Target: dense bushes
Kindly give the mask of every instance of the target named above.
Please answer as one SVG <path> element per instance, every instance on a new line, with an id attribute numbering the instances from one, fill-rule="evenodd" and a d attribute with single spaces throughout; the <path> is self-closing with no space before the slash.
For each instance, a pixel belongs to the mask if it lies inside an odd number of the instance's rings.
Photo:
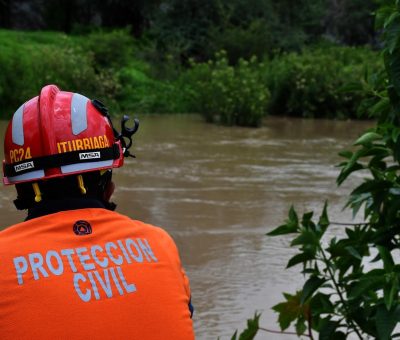
<path id="1" fill-rule="evenodd" d="M 357 104 L 365 92 L 361 91 L 350 94 L 341 92 L 343 86 L 362 83 L 367 66 L 374 71 L 383 67 L 377 53 L 365 48 L 355 48 L 331 46 L 305 49 L 302 53 L 291 53 L 260 61 L 254 57 L 247 60 L 240 59 L 234 67 L 230 64 L 225 52 L 218 52 L 214 59 L 204 63 L 191 62 L 187 68 L 182 67 L 176 59 L 170 59 L 160 68 L 141 59 L 141 46 L 124 31 L 105 33 L 98 32 L 83 36 L 68 36 L 60 33 L 46 32 L 20 32 L 0 30 L 0 101 L 2 117 L 10 116 L 23 100 L 35 96 L 45 84 L 54 83 L 65 89 L 83 93 L 90 97 L 100 98 L 110 106 L 113 112 L 129 111 L 142 112 L 175 113 L 197 112 L 202 114 L 207 121 L 231 125 L 257 126 L 267 113 L 308 117 L 322 117 L 339 118 L 356 117 Z"/>
<path id="2" fill-rule="evenodd" d="M 236 67 L 230 66 L 225 52 L 216 53 L 216 60 L 207 63 L 193 64 L 192 67 L 183 77 L 192 89 L 193 98 L 191 111 L 200 112 L 208 122 L 217 122 L 228 125 L 259 126 L 264 115 L 267 102 L 269 98 L 269 92 L 262 79 L 259 71 L 260 65 L 255 57 L 251 58 L 250 61 L 240 59 Z"/>
<path id="3" fill-rule="evenodd" d="M 192 89 L 198 105 L 194 105 L 190 111 L 201 112 L 209 122 L 217 120 L 223 123 L 232 125 L 257 125 L 266 113 L 304 117 L 347 118 L 366 117 L 366 112 L 358 112 L 359 103 L 366 94 L 361 91 L 350 93 L 342 89 L 362 83 L 370 72 L 374 73 L 383 68 L 383 62 L 377 57 L 378 53 L 366 48 L 339 47 L 330 45 L 322 47 L 306 49 L 301 53 L 290 53 L 259 63 L 253 58 L 248 62 L 241 59 L 236 67 L 228 66 L 225 55 L 217 54 L 216 61 L 200 64 L 194 64 L 185 76 Z"/>
<path id="4" fill-rule="evenodd" d="M 272 95 L 269 110 L 272 114 L 308 117 L 355 118 L 361 99 L 361 92 L 355 93 L 344 93 L 343 87 L 347 85 L 362 82 L 367 70 L 373 73 L 383 68 L 383 63 L 376 53 L 367 48 L 357 48 L 329 46 L 305 50 L 302 54 L 292 53 L 286 54 L 272 60 L 268 65 L 265 72 L 265 78 Z M 360 116 L 365 112 L 359 112 Z"/>
<path id="5" fill-rule="evenodd" d="M 2 47 L 0 51 L 0 105 L 2 109 L 1 117 L 8 116 L 25 100 L 36 95 L 45 84 L 54 83 L 65 89 L 84 93 L 90 96 L 94 95 L 112 100 L 118 90 L 118 82 L 114 74 L 105 68 L 96 69 L 94 59 L 95 54 L 88 51 L 84 43 L 63 34 L 55 33 L 38 33 L 12 32 L 1 30 L 0 35 L 0 40 Z"/>

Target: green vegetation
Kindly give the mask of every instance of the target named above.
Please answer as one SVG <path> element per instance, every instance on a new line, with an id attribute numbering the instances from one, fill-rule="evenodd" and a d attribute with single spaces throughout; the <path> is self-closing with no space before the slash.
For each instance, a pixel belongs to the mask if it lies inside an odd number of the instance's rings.
<path id="1" fill-rule="evenodd" d="M 293 324 L 298 335 L 305 335 L 313 339 L 313 331 L 319 333 L 319 339 L 345 339 L 349 338 L 389 340 L 400 336 L 395 330 L 400 321 L 400 266 L 397 262 L 400 243 L 399 231 L 400 227 L 399 213 L 400 203 L 400 66 L 400 2 L 393 0 L 386 0 L 377 13 L 377 27 L 383 31 L 384 48 L 383 52 L 386 74 L 386 78 L 379 74 L 372 80 L 376 87 L 375 96 L 367 99 L 373 106 L 372 112 L 379 113 L 376 127 L 367 131 L 355 141 L 353 150 L 339 153 L 345 159 L 340 165 L 341 170 L 336 182 L 340 185 L 354 173 L 361 171 L 365 176 L 363 182 L 352 190 L 347 206 L 355 214 L 363 212 L 364 222 L 339 224 L 329 220 L 326 203 L 321 216 L 317 219 L 313 219 L 313 212 L 307 212 L 300 218 L 293 208 L 290 209 L 288 218 L 285 223 L 269 233 L 270 236 L 285 235 L 291 239 L 290 245 L 299 251 L 289 261 L 287 267 L 301 266 L 301 273 L 307 278 L 301 290 L 293 294 L 284 293 L 285 300 L 272 308 L 279 314 L 278 322 L 283 331 Z M 259 328 L 258 318 L 251 321 L 252 337 Z M 326 232 L 335 225 L 343 231 L 331 230 L 336 236 L 331 238 Z"/>
<path id="2" fill-rule="evenodd" d="M 43 85 L 50 83 L 58 84 L 61 88 L 83 93 L 103 100 L 116 112 L 126 111 L 168 113 L 201 113 L 207 121 L 230 125 L 259 126 L 266 113 L 306 117 L 353 118 L 357 116 L 357 103 L 366 96 L 365 91 L 359 91 L 352 94 L 345 93 L 341 90 L 343 86 L 363 85 L 367 68 L 374 72 L 383 67 L 376 53 L 367 48 L 343 47 L 330 44 L 318 47 L 306 48 L 301 53 L 293 52 L 260 60 L 254 56 L 248 60 L 239 59 L 235 65 L 229 63 L 228 54 L 224 51 L 216 53 L 215 57 L 207 62 L 189 61 L 189 65 L 185 68 L 171 58 L 160 68 L 144 60 L 145 46 L 135 40 L 125 31 L 100 32 L 75 36 L 52 32 L 23 32 L 0 30 L 0 41 L 3 47 L 0 51 L 0 102 L 5 116 L 9 117 L 24 99 L 35 96 Z"/>
<path id="3" fill-rule="evenodd" d="M 378 6 L 374 0 L 281 0 L 183 0 L 147 1 L 77 0 L 31 1 L 28 10 L 22 3 L 0 0 L 0 69 L 0 103 L 3 110 L 2 117 L 9 117 L 22 101 L 37 94 L 41 87 L 48 83 L 56 83 L 62 88 L 100 98 L 115 112 L 133 111 L 138 112 L 179 113 L 195 112 L 203 114 L 207 121 L 230 125 L 258 126 L 266 114 L 289 115 L 303 117 L 353 118 L 359 113 L 362 117 L 365 110 L 357 110 L 357 101 L 372 96 L 364 88 L 369 74 L 374 74 L 381 65 L 380 59 L 371 49 L 377 47 L 372 14 Z M 342 87 L 363 88 L 350 94 L 341 92 Z M 58 31 L 63 33 L 47 31 L 11 31 L 20 29 Z"/>
<path id="4" fill-rule="evenodd" d="M 27 33 L 0 30 L 0 39 L 2 46 L 0 53 L 0 99 L 0 103 L 3 112 L 2 116 L 9 117 L 22 101 L 37 95 L 43 85 L 50 83 L 56 83 L 62 88 L 97 96 L 106 100 L 113 100 L 118 86 L 115 76 L 109 68 L 98 68 L 94 60 L 97 56 L 96 51 L 88 52 L 86 45 L 92 41 L 87 39 L 84 44 L 78 40 L 60 33 L 42 32 Z"/>
<path id="5" fill-rule="evenodd" d="M 272 94 L 269 110 L 270 114 L 308 117 L 353 118 L 360 116 L 365 116 L 365 112 L 358 110 L 360 101 L 365 98 L 365 92 L 361 91 L 350 93 L 342 90 L 346 87 L 363 84 L 370 73 L 374 74 L 383 69 L 383 64 L 377 53 L 363 47 L 341 47 L 328 45 L 304 50 L 301 54 L 289 53 L 273 59 L 268 65 L 265 75 L 266 82 Z"/>
<path id="6" fill-rule="evenodd" d="M 188 70 L 184 76 L 185 82 L 191 87 L 193 95 L 192 107 L 192 111 L 201 113 L 208 122 L 219 122 L 223 124 L 230 125 L 259 126 L 264 116 L 269 97 L 269 91 L 262 79 L 262 74 L 261 72 L 262 64 L 258 63 L 256 57 L 251 58 L 250 61 L 240 59 L 235 67 L 229 65 L 226 54 L 223 50 L 222 52 L 216 54 L 215 61 L 210 61 L 207 63 L 193 63 L 192 68 Z"/>

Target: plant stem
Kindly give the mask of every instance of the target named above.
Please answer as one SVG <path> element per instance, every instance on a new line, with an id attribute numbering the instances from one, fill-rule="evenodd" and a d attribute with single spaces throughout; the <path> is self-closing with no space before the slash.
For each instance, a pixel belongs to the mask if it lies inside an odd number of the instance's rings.
<path id="1" fill-rule="evenodd" d="M 369 224 L 372 224 L 368 222 L 356 223 L 339 222 L 334 222 L 330 221 L 330 224 L 335 225 L 352 226 L 371 225 Z"/>
<path id="2" fill-rule="evenodd" d="M 258 329 L 266 332 L 275 334 L 290 335 L 294 335 L 298 336 L 299 335 L 295 332 L 289 332 L 273 330 L 261 327 Z M 312 339 L 314 339 L 307 334 L 302 334 L 302 336 L 310 337 Z"/>
<path id="3" fill-rule="evenodd" d="M 311 338 L 310 339 L 314 340 L 312 333 L 312 317 L 311 312 L 309 309 L 307 315 L 308 330 L 309 334 L 307 335 Z"/>
<path id="4" fill-rule="evenodd" d="M 320 245 L 319 248 L 323 257 L 325 265 L 328 271 L 330 278 L 332 281 L 338 294 L 339 298 L 343 305 L 347 313 L 349 313 L 348 307 L 346 302 L 343 296 L 338 283 L 335 278 L 334 274 L 331 269 L 330 264 L 322 247 Z M 360 340 L 364 339 L 357 327 L 350 318 L 347 321 L 347 317 L 346 320 L 349 324 L 354 330 Z"/>

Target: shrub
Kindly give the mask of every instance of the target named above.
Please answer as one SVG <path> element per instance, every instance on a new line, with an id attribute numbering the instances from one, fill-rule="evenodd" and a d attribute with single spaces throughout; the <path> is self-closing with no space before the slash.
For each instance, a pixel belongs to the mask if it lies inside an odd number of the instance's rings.
<path id="1" fill-rule="evenodd" d="M 367 48 L 358 48 L 329 46 L 327 47 L 320 47 L 304 50 L 301 54 L 293 53 L 285 54 L 270 61 L 267 65 L 264 72 L 266 83 L 270 89 L 272 96 L 269 107 L 269 113 L 274 114 L 307 117 L 350 118 L 357 117 L 359 104 L 363 97 L 362 92 L 352 93 L 342 91 L 343 87 L 350 84 L 359 84 L 363 82 L 367 69 L 374 73 L 378 70 L 383 68 L 383 64 L 377 53 Z"/>
<path id="2" fill-rule="evenodd" d="M 0 103 L 3 110 L 0 117 L 5 118 L 11 116 L 22 102 L 37 95 L 42 87 L 51 83 L 57 84 L 62 89 L 83 93 L 89 97 L 94 96 L 101 98 L 117 108 L 114 98 L 120 90 L 119 80 L 116 74 L 107 69 L 95 69 L 94 55 L 80 44 L 80 40 L 59 33 L 45 32 L 16 32 L 0 30 L 0 40 L 2 47 L 0 54 Z"/>
<path id="3" fill-rule="evenodd" d="M 260 67 L 255 56 L 248 61 L 241 59 L 236 67 L 230 66 L 226 57 L 226 53 L 222 51 L 216 54 L 216 60 L 205 63 L 192 63 L 192 68 L 179 80 L 187 84 L 192 88 L 192 95 L 190 107 L 190 111 L 201 113 L 208 122 L 216 122 L 228 125 L 255 126 L 259 126 L 265 114 L 265 108 L 269 98 L 269 92 L 267 88 L 261 80 L 259 71 Z"/>
<path id="4" fill-rule="evenodd" d="M 166 80 L 162 81 L 152 78 L 150 75 L 149 65 L 138 62 L 134 65 L 121 69 L 118 75 L 121 85 L 121 89 L 117 97 L 120 107 L 123 111 L 128 110 L 135 110 L 136 112 L 178 113 L 188 112 L 188 98 L 190 98 L 190 88 L 183 86 L 179 82 Z"/>
<path id="5" fill-rule="evenodd" d="M 129 34 L 128 30 L 116 30 L 109 32 L 102 32 L 104 31 L 94 32 L 85 36 L 80 36 L 81 44 L 93 54 L 94 64 L 97 69 L 110 68 L 118 69 L 127 65 L 133 60 L 134 45 L 135 41 Z"/>

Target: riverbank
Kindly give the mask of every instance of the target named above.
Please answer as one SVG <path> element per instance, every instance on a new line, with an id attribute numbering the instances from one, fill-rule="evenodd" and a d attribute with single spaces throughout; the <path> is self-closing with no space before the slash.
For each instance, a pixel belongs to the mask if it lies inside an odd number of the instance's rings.
<path id="1" fill-rule="evenodd" d="M 382 62 L 375 52 L 366 47 L 344 47 L 326 43 L 305 48 L 299 53 L 291 52 L 258 59 L 254 56 L 248 60 L 241 60 L 235 65 L 230 64 L 224 51 L 216 54 L 215 59 L 202 63 L 192 61 L 184 67 L 177 60 L 169 59 L 164 63 L 148 62 L 143 56 L 143 45 L 124 31 L 103 32 L 84 35 L 70 35 L 54 32 L 29 32 L 0 30 L 0 69 L 0 92 L 1 118 L 9 118 L 23 100 L 35 96 L 43 85 L 50 83 L 58 84 L 62 89 L 83 93 L 92 98 L 100 98 L 115 112 L 162 113 L 179 113 L 194 112 L 201 113 L 207 121 L 218 122 L 227 125 L 259 126 L 263 118 L 269 114 L 302 117 L 352 118 L 365 117 L 367 112 L 360 112 L 358 103 L 369 95 L 363 88 L 369 75 L 383 68 Z M 344 92 L 343 88 L 358 89 L 352 92 Z"/>

